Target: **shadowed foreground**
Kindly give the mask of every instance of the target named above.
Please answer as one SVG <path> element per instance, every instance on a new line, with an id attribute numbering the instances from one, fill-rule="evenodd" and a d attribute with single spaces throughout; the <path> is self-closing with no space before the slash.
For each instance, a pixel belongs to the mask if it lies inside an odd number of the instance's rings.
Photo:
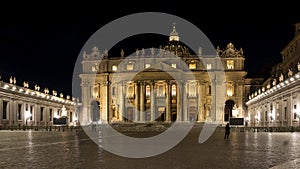
<path id="1" fill-rule="evenodd" d="M 225 168 L 283 168 L 281 167 L 295 168 L 298 163 L 300 154 L 300 144 L 298 140 L 300 139 L 300 133 L 296 132 L 293 133 L 289 132 L 253 132 L 249 131 L 241 132 L 233 129 L 228 140 L 224 140 L 224 128 L 218 128 L 213 135 L 203 144 L 198 144 L 198 139 L 201 128 L 197 124 L 183 141 L 167 152 L 153 157 L 138 159 L 120 157 L 104 150 L 92 141 L 87 136 L 83 131 L 50 131 L 0 131 L 0 154 L 1 158 L 0 163 L 1 168 L 89 168 L 112 169 L 174 169 Z M 148 137 L 159 133 L 148 133 L 144 135 L 141 133 L 128 132 L 127 135 L 138 137 Z"/>

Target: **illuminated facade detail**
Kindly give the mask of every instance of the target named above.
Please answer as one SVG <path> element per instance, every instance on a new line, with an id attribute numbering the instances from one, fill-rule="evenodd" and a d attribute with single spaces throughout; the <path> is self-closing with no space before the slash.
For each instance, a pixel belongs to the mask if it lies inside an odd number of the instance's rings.
<path id="1" fill-rule="evenodd" d="M 212 68 L 212 64 L 208 63 L 206 66 L 207 71 L 208 70 L 211 70 Z"/>
<path id="2" fill-rule="evenodd" d="M 299 53 L 300 49 L 299 45 L 297 45 L 297 41 L 299 41 L 300 36 L 298 28 L 296 32 L 294 39 L 281 51 L 282 57 L 282 62 L 276 65 L 272 68 L 271 75 L 261 86 L 255 93 L 249 94 L 249 100 L 245 103 L 248 107 L 248 116 L 250 120 L 249 125 L 257 127 L 281 127 L 300 126 L 300 108 L 299 110 L 300 102 L 300 71 L 297 66 L 300 61 Z M 296 26 L 300 26 L 299 22 Z"/>
<path id="3" fill-rule="evenodd" d="M 193 70 L 196 69 L 196 63 L 190 63 L 189 65 L 189 69 Z"/>
<path id="4" fill-rule="evenodd" d="M 179 38 L 177 30 L 176 32 L 175 22 L 173 25 L 173 30 L 170 34 L 169 41 L 179 41 Z"/>
<path id="5" fill-rule="evenodd" d="M 49 89 L 45 88 L 46 93 L 45 91 L 39 92 L 39 86 L 36 84 L 34 89 L 27 88 L 28 83 L 27 81 L 25 86 L 19 86 L 14 83 L 8 83 L 0 80 L 0 126 L 3 128 L 10 127 L 31 126 L 35 126 L 44 127 L 53 125 L 53 120 L 54 116 L 63 116 L 67 117 L 67 126 L 74 126 L 78 124 L 77 117 L 79 110 L 79 105 L 74 98 L 73 100 L 63 98 L 63 94 L 61 92 L 59 96 L 49 95 Z M 70 117 L 70 112 L 72 112 L 72 117 Z"/>
<path id="6" fill-rule="evenodd" d="M 117 71 L 118 67 L 114 65 L 112 67 L 112 71 L 115 71 L 113 72 Z"/>
<path id="7" fill-rule="evenodd" d="M 129 61 L 127 65 L 127 70 L 134 70 L 134 62 L 130 61 Z"/>
<path id="8" fill-rule="evenodd" d="M 227 69 L 234 69 L 234 60 L 228 60 L 225 62 L 227 62 L 226 66 L 227 64 Z"/>
<path id="9" fill-rule="evenodd" d="M 234 93 L 234 87 L 233 82 L 228 82 L 227 84 L 227 88 L 226 93 L 227 91 L 227 96 L 232 97 Z"/>
<path id="10" fill-rule="evenodd" d="M 171 95 L 174 96 L 176 96 L 176 92 L 177 88 L 176 90 L 176 85 L 174 84 L 173 83 L 172 88 Z"/>
<path id="11" fill-rule="evenodd" d="M 224 51 L 219 48 L 215 56 L 204 56 L 201 48 L 196 56 L 189 53 L 188 48 L 180 43 L 178 33 L 174 26 L 169 38 L 169 42 L 166 46 L 161 47 L 157 50 L 141 51 L 137 50 L 134 54 L 123 58 L 119 57 L 106 58 L 84 57 L 82 62 L 83 71 L 80 77 L 82 81 L 82 113 L 80 117 L 83 125 L 89 124 L 93 122 L 92 114 L 97 112 L 98 120 L 104 123 L 123 122 L 137 122 L 141 123 L 158 121 L 163 122 L 181 121 L 186 122 L 194 120 L 199 122 L 203 122 L 208 119 L 214 120 L 216 112 L 212 112 L 213 101 L 214 97 L 213 93 L 217 90 L 217 85 L 222 85 L 226 86 L 227 81 L 234 82 L 231 96 L 227 96 L 225 92 L 220 95 L 225 100 L 218 105 L 217 113 L 225 114 L 225 101 L 231 99 L 235 104 L 235 112 L 238 117 L 243 117 L 245 113 L 243 108 L 244 90 L 244 80 L 247 73 L 244 69 L 244 57 L 241 50 L 236 50 L 231 42 Z M 202 60 L 206 60 L 210 65 L 210 69 L 214 69 L 217 57 L 219 56 L 225 69 L 226 81 L 222 81 L 218 82 L 211 80 L 208 74 L 206 65 L 203 64 Z M 94 83 L 99 84 L 99 89 L 100 97 L 96 98 L 90 94 Z M 99 69 L 93 77 L 89 75 L 95 74 L 88 68 L 95 63 L 99 63 Z M 227 71 L 226 64 L 228 59 L 233 60 L 235 64 L 233 70 Z M 94 102 L 100 103 L 96 112 L 92 108 Z M 111 69 L 113 65 L 118 65 L 115 70 Z M 175 77 L 169 75 L 168 71 L 172 72 Z M 179 60 L 185 63 L 186 68 Z M 134 66 L 128 67 L 131 62 Z M 84 52 L 86 56 L 92 55 Z M 221 120 L 225 121 L 224 115 Z M 129 60 L 124 62 L 124 58 Z M 173 79 L 176 77 L 181 77 L 178 79 Z M 166 57 L 171 58 L 166 60 Z M 197 77 L 196 79 L 190 77 Z"/>

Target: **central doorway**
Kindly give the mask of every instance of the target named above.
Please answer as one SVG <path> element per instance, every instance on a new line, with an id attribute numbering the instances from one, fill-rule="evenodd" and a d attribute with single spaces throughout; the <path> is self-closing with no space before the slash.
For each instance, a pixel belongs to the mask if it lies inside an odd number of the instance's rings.
<path id="1" fill-rule="evenodd" d="M 224 117 L 224 121 L 229 121 L 230 117 L 232 117 L 232 111 L 235 104 L 236 103 L 232 100 L 227 100 L 225 103 Z"/>

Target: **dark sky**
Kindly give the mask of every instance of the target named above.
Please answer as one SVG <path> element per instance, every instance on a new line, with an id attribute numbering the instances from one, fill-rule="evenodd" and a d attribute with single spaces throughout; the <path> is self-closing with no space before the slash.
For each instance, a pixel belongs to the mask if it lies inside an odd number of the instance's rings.
<path id="1" fill-rule="evenodd" d="M 72 75 L 75 62 L 81 49 L 88 39 L 99 29 L 106 24 L 125 15 L 141 12 L 162 12 L 172 14 L 187 20 L 197 26 L 211 41 L 214 46 L 219 46 L 224 49 L 228 43 L 232 42 L 236 48 L 243 48 L 245 56 L 246 71 L 251 75 L 267 74 L 270 70 L 270 66 L 281 61 L 281 57 L 280 52 L 294 36 L 294 24 L 300 21 L 300 13 L 296 8 L 296 4 L 286 2 L 284 3 L 262 5 L 251 1 L 251 3 L 233 4 L 226 2 L 228 4 L 220 4 L 216 2 L 212 2 L 204 5 L 184 1 L 178 3 L 174 1 L 167 2 L 165 1 L 142 1 L 134 6 L 123 2 L 113 2 L 108 4 L 109 1 L 103 4 L 99 3 L 86 3 L 74 4 L 74 2 L 65 5 L 45 3 L 34 6 L 25 5 L 21 4 L 1 5 L 0 14 L 0 53 L 1 57 L 0 66 L 0 73 L 3 80 L 8 82 L 10 76 L 17 77 L 18 84 L 21 85 L 24 80 L 28 81 L 32 88 L 35 84 L 39 84 L 42 89 L 46 87 L 71 95 L 72 87 Z"/>

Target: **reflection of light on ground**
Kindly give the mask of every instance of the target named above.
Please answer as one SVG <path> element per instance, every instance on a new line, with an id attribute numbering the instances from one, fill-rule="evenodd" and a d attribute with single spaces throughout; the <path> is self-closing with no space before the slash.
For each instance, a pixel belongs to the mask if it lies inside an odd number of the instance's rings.
<path id="1" fill-rule="evenodd" d="M 23 149 L 27 148 L 31 149 L 31 152 L 33 148 L 38 147 L 48 146 L 57 145 L 70 143 L 82 141 L 92 140 L 89 138 L 85 138 L 87 139 L 81 139 L 77 140 L 77 139 L 70 141 L 55 142 L 42 144 L 34 144 L 31 142 L 29 142 L 28 146 L 11 147 L 9 148 L 1 148 L 0 151 L 6 151 L 19 149 Z"/>

